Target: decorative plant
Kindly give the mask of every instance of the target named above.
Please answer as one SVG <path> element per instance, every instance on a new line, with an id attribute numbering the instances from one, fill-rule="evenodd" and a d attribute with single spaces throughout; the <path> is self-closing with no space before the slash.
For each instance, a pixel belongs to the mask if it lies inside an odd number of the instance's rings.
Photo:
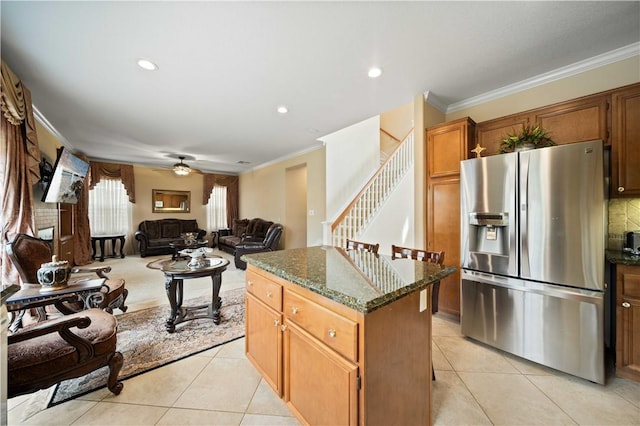
<path id="1" fill-rule="evenodd" d="M 499 152 L 502 153 L 512 152 L 519 147 L 528 145 L 537 148 L 552 146 L 556 144 L 549 136 L 549 132 L 541 127 L 539 124 L 531 125 L 523 125 L 521 131 L 517 133 L 515 132 L 507 134 L 501 141 Z"/>

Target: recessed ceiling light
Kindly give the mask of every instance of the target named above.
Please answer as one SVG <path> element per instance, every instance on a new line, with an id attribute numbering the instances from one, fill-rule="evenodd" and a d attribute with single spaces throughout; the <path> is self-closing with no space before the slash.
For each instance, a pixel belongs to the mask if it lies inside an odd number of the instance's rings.
<path id="1" fill-rule="evenodd" d="M 158 66 L 154 63 L 146 59 L 139 59 L 137 62 L 138 66 L 146 70 L 153 71 L 158 69 Z"/>
<path id="2" fill-rule="evenodd" d="M 277 112 L 281 114 L 286 114 L 288 112 L 288 108 L 285 106 L 280 106 L 277 108 Z"/>
<path id="3" fill-rule="evenodd" d="M 382 75 L 382 69 L 377 67 L 372 67 L 374 68 L 370 68 L 368 72 L 368 76 L 371 78 L 376 78 Z"/>

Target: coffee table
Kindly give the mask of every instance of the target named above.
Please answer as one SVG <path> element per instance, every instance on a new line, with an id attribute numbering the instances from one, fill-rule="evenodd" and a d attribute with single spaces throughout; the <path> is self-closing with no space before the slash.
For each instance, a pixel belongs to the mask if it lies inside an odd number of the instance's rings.
<path id="1" fill-rule="evenodd" d="M 172 260 L 178 260 L 184 257 L 180 255 L 180 251 L 186 249 L 195 249 L 208 246 L 208 242 L 205 240 L 201 240 L 193 243 L 188 244 L 182 241 L 180 241 L 169 243 L 169 246 L 173 249 Z"/>
<path id="2" fill-rule="evenodd" d="M 229 260 L 219 257 L 211 257 L 206 259 L 206 265 L 198 268 L 191 268 L 188 266 L 189 260 L 167 261 L 162 267 L 162 271 L 165 276 L 165 287 L 171 308 L 171 313 L 166 322 L 166 328 L 169 333 L 175 332 L 176 325 L 183 322 L 201 318 L 208 318 L 213 320 L 214 324 L 218 325 L 221 319 L 219 310 L 222 303 L 221 299 L 219 295 L 222 279 L 221 275 L 226 269 L 229 264 Z M 182 306 L 184 293 L 184 280 L 203 277 L 210 276 L 212 281 L 212 298 L 211 303 L 200 305 L 186 307 Z"/>

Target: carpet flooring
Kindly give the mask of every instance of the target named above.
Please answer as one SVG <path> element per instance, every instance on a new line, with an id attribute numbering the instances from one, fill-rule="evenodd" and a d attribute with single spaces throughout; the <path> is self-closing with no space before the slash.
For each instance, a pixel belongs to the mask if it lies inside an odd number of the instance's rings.
<path id="1" fill-rule="evenodd" d="M 168 333 L 165 328 L 165 322 L 171 310 L 168 304 L 116 316 L 118 320 L 117 347 L 124 357 L 124 363 L 119 375 L 120 381 L 239 338 L 244 337 L 244 288 L 222 291 L 221 323 L 217 326 L 209 319 L 198 319 L 178 324 L 174 333 Z M 49 407 L 107 386 L 108 367 L 104 367 L 82 377 L 61 382 L 57 387 L 49 405 Z M 182 306 L 199 305 L 211 302 L 209 296 L 185 300 Z M 126 383 L 122 392 L 126 392 Z"/>

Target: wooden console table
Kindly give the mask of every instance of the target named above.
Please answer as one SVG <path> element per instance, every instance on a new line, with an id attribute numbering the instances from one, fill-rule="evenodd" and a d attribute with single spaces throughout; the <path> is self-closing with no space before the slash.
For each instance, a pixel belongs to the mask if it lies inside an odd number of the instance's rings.
<path id="1" fill-rule="evenodd" d="M 116 241 L 120 240 L 120 259 L 125 257 L 124 253 L 125 235 L 123 234 L 117 234 L 115 235 L 107 235 L 91 236 L 92 250 L 92 259 L 96 259 L 96 243 L 99 243 L 100 247 L 100 261 L 103 262 L 105 257 L 105 241 L 110 239 L 111 243 L 112 252 L 111 257 L 117 257 L 116 252 Z"/>

